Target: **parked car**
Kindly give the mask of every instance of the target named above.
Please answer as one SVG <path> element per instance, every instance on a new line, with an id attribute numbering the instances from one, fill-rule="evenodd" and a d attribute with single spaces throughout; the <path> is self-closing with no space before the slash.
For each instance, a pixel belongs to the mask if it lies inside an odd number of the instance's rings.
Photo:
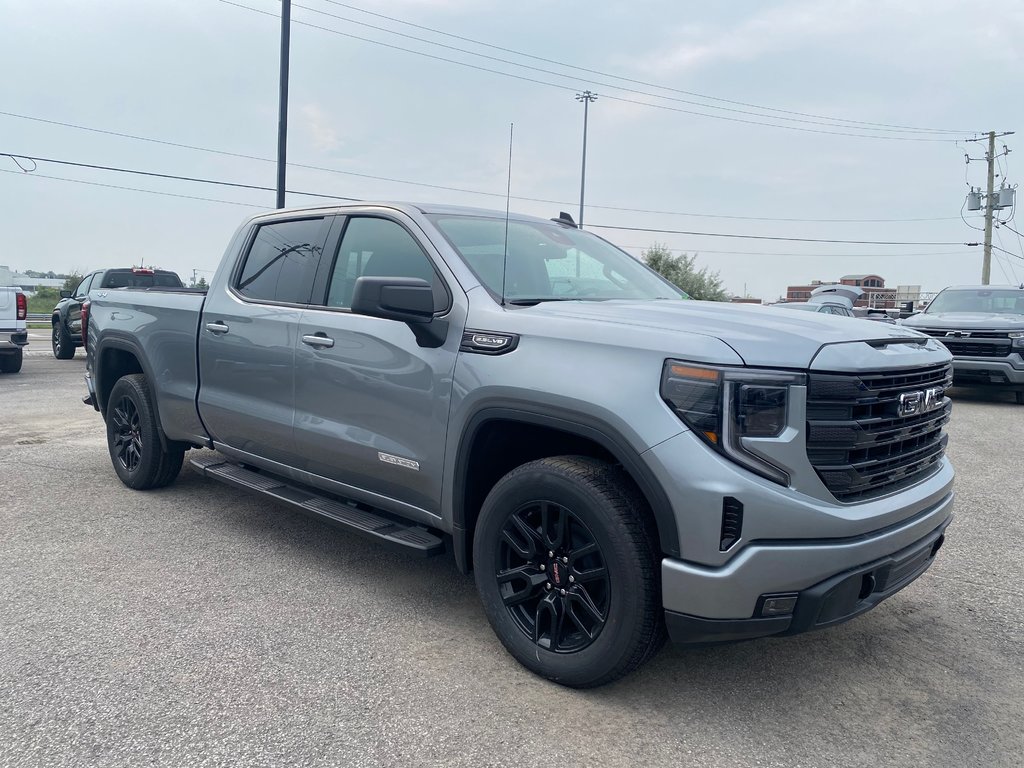
<path id="1" fill-rule="evenodd" d="M 505 648 L 529 670 L 568 686 L 596 686 L 626 674 L 653 655 L 666 632 L 678 642 L 702 643 L 798 633 L 851 620 L 908 585 L 933 563 L 953 514 L 953 470 L 945 455 L 951 354 L 937 341 L 904 327 L 846 322 L 740 305 L 693 301 L 621 249 L 561 218 L 554 220 L 438 205 L 357 204 L 275 212 L 251 218 L 236 232 L 206 295 L 184 291 L 93 291 L 90 309 L 86 400 L 103 414 L 114 473 L 130 489 L 158 488 L 175 480 L 187 449 L 196 448 L 189 464 L 203 474 L 413 555 L 429 556 L 451 551 L 460 569 L 473 572 L 486 615 Z"/>
<path id="2" fill-rule="evenodd" d="M 92 290 L 122 288 L 183 287 L 182 281 L 176 273 L 164 270 L 135 267 L 99 270 L 86 275 L 73 291 L 61 290 L 61 298 L 52 312 L 52 347 L 54 356 L 58 359 L 70 359 L 74 357 L 76 349 L 82 346 L 82 331 L 81 306 Z"/>
<path id="3" fill-rule="evenodd" d="M 16 373 L 21 370 L 23 362 L 23 348 L 29 344 L 26 324 L 27 314 L 27 298 L 19 287 L 0 287 L 0 372 L 9 373 Z"/>
<path id="4" fill-rule="evenodd" d="M 946 288 L 935 297 L 924 310 L 901 321 L 903 326 L 916 329 L 939 339 L 953 354 L 954 385 L 997 387 L 1014 391 L 1017 403 L 1024 404 L 1024 285 L 989 285 L 985 286 L 958 286 Z"/>

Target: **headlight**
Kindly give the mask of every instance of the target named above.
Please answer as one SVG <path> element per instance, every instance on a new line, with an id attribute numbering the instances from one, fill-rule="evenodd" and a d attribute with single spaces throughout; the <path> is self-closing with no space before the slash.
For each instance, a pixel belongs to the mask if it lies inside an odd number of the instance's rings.
<path id="1" fill-rule="evenodd" d="M 1013 348 L 1024 348 L 1024 331 L 1016 331 L 1008 333 L 1008 337 L 1013 340 L 1011 343 Z"/>
<path id="2" fill-rule="evenodd" d="M 683 421 L 710 447 L 756 473 L 782 485 L 789 486 L 790 474 L 753 451 L 758 442 L 782 437 L 787 428 L 791 386 L 807 384 L 803 374 L 742 368 L 714 367 L 669 360 L 664 367 L 660 394 Z"/>

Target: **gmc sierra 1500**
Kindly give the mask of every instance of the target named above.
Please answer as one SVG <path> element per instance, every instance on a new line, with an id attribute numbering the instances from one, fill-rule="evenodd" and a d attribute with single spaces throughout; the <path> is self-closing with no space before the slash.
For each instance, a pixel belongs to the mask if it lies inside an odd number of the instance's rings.
<path id="1" fill-rule="evenodd" d="M 165 485 L 176 477 L 188 448 L 201 446 L 189 463 L 204 474 L 407 552 L 427 556 L 450 549 L 462 570 L 473 572 L 487 617 L 507 650 L 532 671 L 569 686 L 594 686 L 624 675 L 655 653 L 666 631 L 675 641 L 699 643 L 795 633 L 837 624 L 864 612 L 909 584 L 930 566 L 952 517 L 953 471 L 945 455 L 951 356 L 938 341 L 906 328 L 846 318 L 694 301 L 624 252 L 570 222 L 435 205 L 355 204 L 270 213 L 252 218 L 238 229 L 206 294 L 154 289 L 94 292 L 87 336 L 89 402 L 104 415 L 113 468 L 124 483 L 137 490 Z"/>

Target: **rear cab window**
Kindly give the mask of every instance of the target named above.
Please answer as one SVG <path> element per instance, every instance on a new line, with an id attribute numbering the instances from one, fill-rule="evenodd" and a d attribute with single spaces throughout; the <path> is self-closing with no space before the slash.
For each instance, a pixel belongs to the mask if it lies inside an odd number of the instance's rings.
<path id="1" fill-rule="evenodd" d="M 259 225 L 250 239 L 250 244 L 232 283 L 232 289 L 243 298 L 249 301 L 308 305 L 326 234 L 327 224 L 324 217 L 274 221 Z"/>

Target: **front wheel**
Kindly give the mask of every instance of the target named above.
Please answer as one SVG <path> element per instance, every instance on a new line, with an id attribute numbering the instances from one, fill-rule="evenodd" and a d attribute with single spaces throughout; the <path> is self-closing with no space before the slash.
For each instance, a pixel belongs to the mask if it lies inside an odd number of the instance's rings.
<path id="1" fill-rule="evenodd" d="M 52 347 L 55 358 L 62 360 L 70 359 L 74 357 L 76 348 L 71 337 L 67 332 L 62 321 L 55 319 L 52 325 Z"/>
<path id="2" fill-rule="evenodd" d="M 659 648 L 664 638 L 660 589 L 660 565 L 654 529 L 646 503 L 622 469 L 588 457 L 554 457 L 531 462 L 511 471 L 494 486 L 483 505 L 474 538 L 474 575 L 489 621 L 504 646 L 519 662 L 537 674 L 569 687 L 591 687 L 611 682 L 641 665 Z"/>
<path id="3" fill-rule="evenodd" d="M 165 449 L 158 434 L 155 410 L 145 375 L 140 374 L 123 376 L 113 386 L 106 408 L 106 421 L 108 448 L 115 472 L 125 485 L 134 489 L 143 490 L 165 486 L 177 476 L 183 463 L 184 450 L 177 448 Z"/>

